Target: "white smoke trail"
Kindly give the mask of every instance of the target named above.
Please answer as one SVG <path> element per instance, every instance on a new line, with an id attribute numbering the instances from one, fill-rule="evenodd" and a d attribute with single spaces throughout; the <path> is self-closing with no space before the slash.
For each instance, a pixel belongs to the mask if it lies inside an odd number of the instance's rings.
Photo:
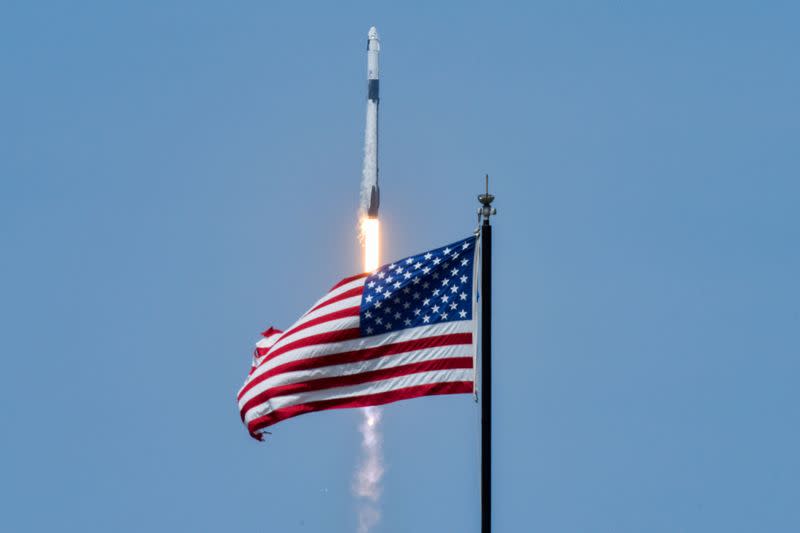
<path id="1" fill-rule="evenodd" d="M 380 515 L 379 501 L 381 493 L 381 481 L 384 471 L 382 451 L 382 438 L 380 432 L 381 409 L 377 407 L 367 407 L 362 410 L 363 418 L 359 427 L 362 437 L 362 457 L 354 481 L 353 490 L 358 499 L 358 533 L 368 533 L 380 520 Z"/>

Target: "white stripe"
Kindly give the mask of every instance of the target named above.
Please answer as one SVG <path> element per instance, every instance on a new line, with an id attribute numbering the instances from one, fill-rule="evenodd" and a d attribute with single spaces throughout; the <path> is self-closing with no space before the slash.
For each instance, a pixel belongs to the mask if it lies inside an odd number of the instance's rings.
<path id="1" fill-rule="evenodd" d="M 313 357 L 317 357 L 381 346 L 394 343 L 420 339 L 431 336 L 464 333 L 474 333 L 475 323 L 470 320 L 446 322 L 427 326 L 420 326 L 383 334 L 344 341 L 306 346 L 287 351 L 259 366 L 253 374 L 249 376 L 243 387 L 250 381 L 269 370 L 285 363 Z"/>
<path id="2" fill-rule="evenodd" d="M 455 382 L 471 382 L 473 378 L 473 369 L 455 369 L 424 372 L 356 385 L 297 394 L 273 398 L 268 401 L 249 411 L 245 419 L 246 424 L 255 419 L 282 408 L 318 401 L 354 397 L 391 391 L 411 387 L 438 383 Z"/>
<path id="3" fill-rule="evenodd" d="M 294 328 L 316 318 L 327 315 L 334 312 L 349 308 L 360 307 L 361 301 L 361 296 L 359 295 L 332 303 L 314 311 L 304 315 L 291 326 L 287 331 L 290 331 Z"/>
<path id="4" fill-rule="evenodd" d="M 366 276 L 352 281 L 332 290 L 313 304 L 305 314 L 309 313 L 311 310 L 329 300 L 347 291 L 364 285 L 367 278 Z"/>
<path id="5" fill-rule="evenodd" d="M 239 410 L 243 408 L 247 401 L 266 390 L 274 387 L 324 378 L 352 375 L 377 370 L 391 368 L 414 363 L 456 357 L 468 357 L 472 358 L 474 354 L 472 344 L 457 344 L 453 345 L 431 348 L 425 348 L 392 355 L 388 355 L 368 360 L 282 373 L 271 377 L 252 388 L 239 401 Z"/>
<path id="6" fill-rule="evenodd" d="M 306 338 L 315 335 L 359 327 L 360 321 L 359 316 L 350 316 L 328 321 L 308 327 L 281 337 L 270 350 L 273 354 L 277 350 L 292 342 Z"/>
<path id="7" fill-rule="evenodd" d="M 257 347 L 263 348 L 267 348 L 274 344 L 280 337 L 281 333 L 271 333 L 268 337 L 264 337 L 259 340 L 256 344 Z"/>

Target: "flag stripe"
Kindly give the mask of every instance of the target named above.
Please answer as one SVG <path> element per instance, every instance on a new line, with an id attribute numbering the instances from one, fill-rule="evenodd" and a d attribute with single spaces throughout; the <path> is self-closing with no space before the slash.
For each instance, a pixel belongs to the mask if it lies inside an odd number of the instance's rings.
<path id="1" fill-rule="evenodd" d="M 424 372 L 458 369 L 471 369 L 473 365 L 472 356 L 467 357 L 435 359 L 397 366 L 393 366 L 346 375 L 338 375 L 282 385 L 267 389 L 250 400 L 243 406 L 242 411 L 245 419 L 251 410 L 274 398 L 348 386 L 362 384 Z"/>
<path id="2" fill-rule="evenodd" d="M 277 386 L 335 376 L 340 375 L 347 375 L 379 369 L 395 367 L 427 360 L 433 360 L 457 357 L 472 357 L 474 367 L 474 346 L 461 344 L 452 344 L 439 347 L 430 347 L 375 357 L 367 359 L 333 365 L 318 366 L 306 369 L 278 373 L 259 383 L 240 397 L 238 402 L 240 410 L 250 409 L 259 402 L 253 403 L 253 398 L 258 397 L 260 402 L 269 399 L 262 393 Z"/>
<path id="3" fill-rule="evenodd" d="M 330 289 L 329 294 L 334 292 L 337 289 L 347 284 L 352 282 L 361 280 L 361 284 L 363 285 L 363 281 L 369 276 L 369 272 L 365 272 L 348 277 L 340 281 L 336 284 Z"/>
<path id="4" fill-rule="evenodd" d="M 473 373 L 471 368 L 465 369 L 448 369 L 414 373 L 366 383 L 333 388 L 296 394 L 289 394 L 275 397 L 248 412 L 245 417 L 246 422 L 250 422 L 280 408 L 309 402 L 383 392 L 397 388 L 452 381 L 464 381 L 473 379 Z"/>
<path id="5" fill-rule="evenodd" d="M 258 432 L 269 426 L 281 421 L 306 413 L 332 409 L 366 407 L 366 406 L 381 405 L 398 401 L 433 395 L 471 393 L 473 388 L 473 382 L 471 377 L 468 381 L 458 381 L 426 384 L 359 396 L 314 401 L 279 409 L 252 421 L 248 425 L 251 435 L 260 440 L 261 438 Z"/>
<path id="6" fill-rule="evenodd" d="M 360 296 L 363 292 L 363 282 L 362 285 L 345 290 L 336 295 L 322 300 L 309 310 L 306 314 L 310 313 L 331 304 L 342 300 L 348 298 L 355 296 Z"/>
<path id="7" fill-rule="evenodd" d="M 280 340 L 284 340 L 296 335 L 295 334 L 311 327 L 318 326 L 327 322 L 339 319 L 351 317 L 357 317 L 359 314 L 359 307 L 356 306 L 337 310 L 301 323 L 288 330 Z"/>
<path id="8" fill-rule="evenodd" d="M 363 287 L 366 281 L 366 277 L 361 278 L 359 277 L 355 277 L 348 280 L 344 280 L 338 284 L 326 294 L 317 301 L 312 307 L 312 309 L 329 299 L 349 290 L 358 287 Z"/>
<path id="9" fill-rule="evenodd" d="M 264 361 L 267 362 L 286 352 L 302 347 L 344 341 L 359 338 L 360 334 L 357 317 L 348 317 L 343 319 L 335 319 L 323 324 L 308 328 L 286 338 L 282 337 L 270 351 Z"/>
<path id="10" fill-rule="evenodd" d="M 466 346 L 469 350 L 474 352 L 472 345 L 472 333 L 457 333 L 456 334 L 440 335 L 381 345 L 369 348 L 295 360 L 274 367 L 252 379 L 239 395 L 240 402 L 249 400 L 252 396 L 259 393 L 267 387 L 261 384 L 272 377 L 288 373 L 314 370 L 328 366 L 337 366 L 366 361 L 383 357 L 424 350 L 429 350 L 454 346 Z"/>
<path id="11" fill-rule="evenodd" d="M 313 319 L 342 309 L 355 307 L 358 308 L 361 302 L 361 294 L 347 298 L 325 305 L 314 311 L 310 311 L 302 316 L 302 317 L 291 326 L 294 327 Z"/>
<path id="12" fill-rule="evenodd" d="M 346 354 L 368 350 L 380 350 L 393 344 L 400 343 L 445 335 L 452 335 L 466 333 L 470 334 L 474 329 L 474 324 L 468 320 L 463 322 L 452 322 L 420 327 L 363 338 L 356 337 L 346 341 L 315 344 L 311 342 L 304 346 L 297 346 L 282 353 L 270 353 L 251 376 L 239 392 L 239 398 L 257 383 L 261 381 L 260 376 L 282 365 L 296 361 L 311 360 L 322 357 L 330 357 L 340 354 Z M 460 340 L 466 339 L 461 336 Z"/>

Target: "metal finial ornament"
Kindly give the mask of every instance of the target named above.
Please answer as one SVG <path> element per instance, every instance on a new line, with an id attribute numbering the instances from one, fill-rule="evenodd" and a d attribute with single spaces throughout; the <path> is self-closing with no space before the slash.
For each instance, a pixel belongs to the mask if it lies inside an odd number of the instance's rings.
<path id="1" fill-rule="evenodd" d="M 489 220 L 489 217 L 496 214 L 496 209 L 491 206 L 491 204 L 494 200 L 495 196 L 489 193 L 489 177 L 486 173 L 485 180 L 485 193 L 478 195 L 478 199 L 482 206 L 478 211 L 479 216 L 485 220 Z"/>

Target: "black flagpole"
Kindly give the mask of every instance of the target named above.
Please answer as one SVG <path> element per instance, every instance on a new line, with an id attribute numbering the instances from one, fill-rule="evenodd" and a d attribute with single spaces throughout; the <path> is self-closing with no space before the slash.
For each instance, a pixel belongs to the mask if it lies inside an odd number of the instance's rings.
<path id="1" fill-rule="evenodd" d="M 481 230 L 481 260 L 480 291 L 479 295 L 481 303 L 481 382 L 480 386 L 481 414 L 481 533 L 491 533 L 491 456 L 491 387 L 492 383 L 491 364 L 491 245 L 492 229 L 489 217 L 497 212 L 490 206 L 495 197 L 488 192 L 488 174 L 486 180 L 486 193 L 477 197 L 482 205 L 478 213 L 482 219 Z"/>

